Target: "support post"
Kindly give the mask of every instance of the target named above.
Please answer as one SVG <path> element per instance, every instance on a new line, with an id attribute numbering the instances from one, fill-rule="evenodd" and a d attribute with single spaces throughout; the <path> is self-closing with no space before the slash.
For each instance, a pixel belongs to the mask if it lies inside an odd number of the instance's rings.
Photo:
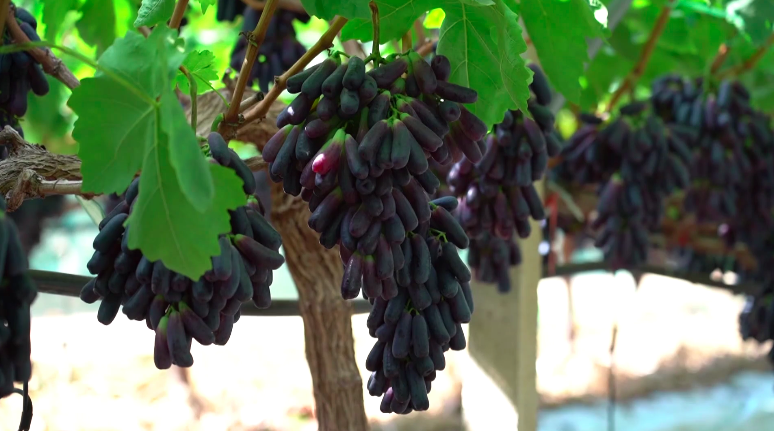
<path id="1" fill-rule="evenodd" d="M 499 429 L 511 429 L 521 431 L 535 431 L 537 427 L 538 406 L 539 402 L 536 385 L 537 333 L 537 287 L 542 275 L 542 260 L 538 250 L 542 231 L 537 222 L 532 221 L 532 235 L 519 243 L 523 260 L 521 265 L 511 270 L 512 290 L 506 294 L 499 293 L 494 285 L 474 283 L 473 288 L 475 308 L 475 314 L 469 326 L 469 349 L 471 360 L 465 367 L 463 373 L 462 408 L 468 431 Z M 537 190 L 543 191 L 543 181 L 535 184 Z"/>

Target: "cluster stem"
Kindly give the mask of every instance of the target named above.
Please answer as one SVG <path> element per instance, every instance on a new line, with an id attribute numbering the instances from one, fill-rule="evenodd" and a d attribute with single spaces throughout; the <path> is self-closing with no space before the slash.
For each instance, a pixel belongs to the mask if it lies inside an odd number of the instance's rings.
<path id="1" fill-rule="evenodd" d="M 612 111 L 623 96 L 635 87 L 637 82 L 641 77 L 645 70 L 651 57 L 655 50 L 656 45 L 668 22 L 675 2 L 673 1 L 663 6 L 655 24 L 644 46 L 637 63 L 621 85 L 612 96 L 607 108 L 608 113 Z"/>

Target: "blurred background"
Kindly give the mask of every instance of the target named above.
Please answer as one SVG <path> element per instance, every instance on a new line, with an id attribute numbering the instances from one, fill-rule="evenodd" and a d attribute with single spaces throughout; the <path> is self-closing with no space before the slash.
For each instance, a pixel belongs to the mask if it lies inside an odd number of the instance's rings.
<path id="1" fill-rule="evenodd" d="M 632 431 L 762 431 L 774 429 L 774 379 L 765 357 L 769 347 L 740 341 L 737 321 L 745 299 L 724 289 L 703 286 L 668 277 L 646 274 L 637 279 L 627 272 L 594 271 L 563 277 L 546 277 L 539 284 L 537 386 L 540 400 L 539 431 L 595 431 L 613 429 Z M 301 317 L 244 317 L 236 326 L 227 347 L 192 347 L 196 363 L 191 369 L 157 370 L 153 364 L 153 334 L 141 323 L 128 321 L 122 314 L 108 328 L 96 322 L 97 305 L 85 305 L 77 299 L 41 294 L 33 306 L 32 355 L 35 371 L 29 387 L 35 410 L 31 431 L 205 430 L 209 431 L 316 430 L 311 379 L 305 360 Z M 13 216 L 18 223 L 34 269 L 84 275 L 97 228 L 76 199 L 68 196 L 27 201 Z M 375 430 L 463 430 L 462 396 L 464 383 L 472 380 L 471 359 L 467 351 L 447 353 L 448 366 L 433 385 L 430 411 L 397 419 L 379 412 L 379 400 L 364 392 L 367 413 Z M 45 143 L 49 150 L 61 153 L 77 153 L 77 145 L 69 135 L 75 118 L 65 105 L 69 92 L 58 82 L 51 79 L 52 93 L 45 98 L 30 97 L 30 108 L 22 124 L 28 141 Z M 241 27 L 241 17 L 232 23 L 216 22 L 214 7 L 202 15 L 196 1 L 191 1 L 191 12 L 182 33 L 191 43 L 216 55 L 215 70 L 226 70 Z M 40 36 L 95 57 L 106 47 L 84 42 L 102 35 L 81 21 L 79 12 L 70 12 L 61 24 L 65 31 L 38 26 Z M 105 3 L 115 8 L 114 37 L 132 28 L 139 0 L 116 0 Z M 355 315 L 352 323 L 357 358 L 364 382 L 370 373 L 361 367 L 372 344 L 363 315 Z M 17 429 L 22 398 L 14 396 L 0 401 L 0 431 Z M 307 47 L 314 43 L 328 24 L 314 18 L 306 24 L 294 21 L 298 40 Z M 276 299 L 296 299 L 298 293 L 285 267 L 276 274 L 271 295 Z M 600 251 L 578 244 L 564 264 L 601 261 Z M 93 70 L 71 58 L 62 58 L 80 79 L 91 75 Z M 469 384 L 464 396 L 486 403 L 492 394 Z M 16 1 L 41 20 L 46 2 Z M 436 10 L 425 19 L 426 28 L 438 28 L 444 15 Z M 565 136 L 573 130 L 572 115 L 558 115 Z M 611 355 L 612 327 L 617 327 L 616 347 Z M 251 147 L 236 145 L 244 156 L 251 155 Z M 541 245 L 542 255 L 557 246 Z M 499 424 L 490 429 L 516 429 Z M 382 52 L 389 53 L 393 46 L 386 44 Z"/>

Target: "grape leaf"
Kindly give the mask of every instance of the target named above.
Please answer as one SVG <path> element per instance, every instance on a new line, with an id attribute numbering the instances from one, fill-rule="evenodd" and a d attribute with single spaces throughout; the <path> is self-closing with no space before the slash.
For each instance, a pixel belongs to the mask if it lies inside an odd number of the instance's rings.
<path id="1" fill-rule="evenodd" d="M 90 45 L 97 47 L 97 53 L 100 54 L 106 50 L 113 42 L 116 37 L 115 31 L 116 19 L 113 0 L 87 0 L 80 9 L 82 16 L 75 25 L 82 39 Z"/>
<path id="2" fill-rule="evenodd" d="M 56 36 L 65 20 L 67 13 L 77 9 L 78 5 L 75 0 L 45 0 L 42 13 L 42 22 L 45 26 L 45 39 L 49 41 L 56 41 Z"/>
<path id="3" fill-rule="evenodd" d="M 186 58 L 183 64 L 187 68 L 189 72 L 196 80 L 198 85 L 197 90 L 198 94 L 202 94 L 212 88 L 211 82 L 219 80 L 219 75 L 214 68 L 215 56 L 211 51 L 206 50 L 202 51 L 191 51 Z M 175 81 L 177 85 L 183 93 L 188 94 L 190 91 L 188 78 L 183 73 L 178 70 Z"/>
<path id="4" fill-rule="evenodd" d="M 380 43 L 385 43 L 391 40 L 400 39 L 412 26 L 415 20 L 422 14 L 441 5 L 443 2 L 439 0 L 377 0 L 376 3 L 379 9 L 380 36 L 379 34 Z M 367 16 L 357 19 L 351 19 L 343 28 L 341 34 L 342 40 L 356 39 L 365 42 L 373 40 L 373 29 L 369 10 Z"/>
<path id="5" fill-rule="evenodd" d="M 324 20 L 331 20 L 337 15 L 350 19 L 359 18 L 366 18 L 370 19 L 371 13 L 368 0 L 300 0 L 304 8 L 309 14 Z M 400 0 L 401 2 L 406 0 Z"/>
<path id="6" fill-rule="evenodd" d="M 452 71 L 449 81 L 475 89 L 479 95 L 478 102 L 467 107 L 489 126 L 501 122 L 504 111 L 518 108 L 526 111 L 529 94 L 528 85 L 531 81 L 532 73 L 526 66 L 520 55 L 528 49 L 522 37 L 517 15 L 500 0 L 491 6 L 475 6 L 458 1 L 447 1 L 443 6 L 446 16 L 442 25 L 437 50 L 438 54 L 447 56 L 452 66 Z"/>
<path id="7" fill-rule="evenodd" d="M 217 0 L 199 0 L 199 2 L 201 6 L 202 14 L 206 14 L 207 10 L 211 6 L 215 7 Z"/>
<path id="8" fill-rule="evenodd" d="M 134 23 L 134 27 L 149 26 L 153 26 L 162 23 L 166 23 L 171 17 L 174 11 L 176 0 L 143 0 L 139 10 L 137 18 Z"/>
<path id="9" fill-rule="evenodd" d="M 234 172 L 224 167 L 208 164 L 208 168 L 216 193 L 211 206 L 204 211 L 197 211 L 186 198 L 175 175 L 170 158 L 170 148 L 167 135 L 156 129 L 158 135 L 140 151 L 146 154 L 140 179 L 140 193 L 134 208 L 127 222 L 130 226 L 128 242 L 130 248 L 142 250 L 144 256 L 151 261 L 162 260 L 167 268 L 196 280 L 211 268 L 211 257 L 220 253 L 217 237 L 230 230 L 228 209 L 234 209 L 246 202 L 241 190 L 241 182 Z"/>
<path id="10" fill-rule="evenodd" d="M 161 131 L 165 134 L 169 141 L 170 161 L 184 195 L 198 212 L 203 212 L 211 205 L 214 195 L 213 181 L 208 166 L 209 164 L 203 156 L 195 132 L 188 123 L 186 116 L 175 93 L 170 85 L 169 73 L 160 73 L 163 80 L 160 111 L 158 115 Z M 160 60 L 162 65 L 167 64 L 167 57 L 164 49 L 167 39 L 158 39 L 157 43 Z"/>
<path id="11" fill-rule="evenodd" d="M 601 27 L 594 19 L 592 11 L 586 0 L 569 0 L 565 1 L 547 0 L 530 0 L 520 4 L 524 24 L 535 48 L 543 70 L 557 91 L 563 94 L 570 102 L 579 103 L 581 87 L 578 78 L 584 74 L 584 65 L 589 61 L 586 38 L 603 37 Z"/>
<path id="12" fill-rule="evenodd" d="M 164 84 L 162 73 L 165 67 L 168 74 L 174 73 L 182 60 L 174 45 L 164 45 L 168 51 L 168 65 L 160 65 L 157 43 L 166 27 L 160 26 L 146 39 L 138 33 L 129 33 L 123 38 L 119 38 L 100 58 L 98 62 L 104 68 L 121 77 L 131 88 L 121 84 L 103 73 L 81 81 L 81 86 L 75 89 L 68 102 L 71 109 L 79 116 L 73 131 L 73 137 L 79 144 L 79 155 L 82 161 L 83 190 L 98 193 L 123 193 L 142 164 L 145 143 L 153 139 L 156 125 L 156 106 L 152 103 L 161 92 Z"/>
<path id="13" fill-rule="evenodd" d="M 609 47 L 603 47 L 589 65 L 584 76 L 584 87 L 581 93 L 580 106 L 582 110 L 589 110 L 597 105 L 605 96 L 609 94 L 613 83 L 622 79 L 629 73 L 636 61 L 621 56 L 615 51 Z M 616 34 L 620 27 L 615 30 Z"/>
<path id="14" fill-rule="evenodd" d="M 756 44 L 762 44 L 774 31 L 774 3 L 770 0 L 733 0 L 727 2 L 726 9 L 727 14 L 738 24 L 741 24 L 740 29 L 750 36 L 751 40 Z"/>

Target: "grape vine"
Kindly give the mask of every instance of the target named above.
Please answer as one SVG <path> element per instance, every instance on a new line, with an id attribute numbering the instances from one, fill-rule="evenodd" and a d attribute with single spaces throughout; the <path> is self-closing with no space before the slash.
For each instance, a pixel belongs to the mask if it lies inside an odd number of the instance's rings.
<path id="1" fill-rule="evenodd" d="M 84 207 L 97 195 L 109 196 L 87 269 L 94 277 L 79 291 L 82 301 L 99 304 L 98 321 L 108 326 L 121 312 L 131 320 L 143 321 L 155 333 L 154 362 L 161 369 L 192 366 L 191 343 L 225 345 L 246 301 L 260 308 L 270 307 L 273 272 L 284 264 L 281 235 L 315 259 L 332 255 L 336 263 L 293 267 L 298 250 L 287 254 L 289 271 L 326 287 L 297 285 L 310 358 L 353 350 L 347 300 L 365 299 L 371 305 L 366 327 L 375 341 L 363 367 L 372 373 L 365 385 L 385 413 L 406 414 L 430 409 L 429 394 L 438 372 L 447 369 L 446 351 L 467 348 L 463 325 L 472 321 L 476 284 L 495 284 L 501 293 L 513 295 L 511 273 L 529 251 L 518 247 L 540 221 L 549 272 L 555 269 L 550 242 L 559 227 L 592 235 L 610 270 L 635 269 L 650 262 L 652 247 L 672 248 L 682 267 L 693 271 L 732 270 L 761 287 L 740 317 L 741 335 L 763 342 L 772 338 L 772 245 L 774 241 L 774 102 L 763 85 L 773 79 L 771 11 L 753 6 L 700 8 L 692 2 L 643 3 L 633 12 L 615 9 L 618 2 L 558 2 L 351 0 L 337 1 L 144 0 L 123 15 L 92 0 L 26 10 L 0 1 L 0 127 L 0 187 L 16 220 L 0 212 L 0 396 L 7 396 L 30 379 L 29 306 L 37 291 L 27 278 L 24 254 L 39 237 L 16 234 L 27 224 L 39 233 L 39 212 L 54 212 L 60 194 L 78 194 Z M 353 397 L 330 394 L 339 383 L 315 389 L 320 430 L 365 429 L 365 415 Z M 314 384 L 327 380 L 334 362 L 347 382 L 358 380 L 351 356 L 309 361 Z M 719 250 L 701 250 L 691 226 L 717 231 Z M 595 211 L 574 210 L 574 192 L 596 189 Z M 24 142 L 22 124 L 26 133 L 79 155 L 59 155 Z M 236 139 L 257 145 L 260 155 L 242 161 L 229 143 Z M 242 15 L 240 35 L 209 31 L 215 21 L 225 28 Z M 597 19 L 596 9 L 609 9 L 608 31 Z M 302 205 L 311 212 L 287 217 L 287 210 Z M 373 44 L 355 53 L 347 41 Z M 94 73 L 79 82 L 64 63 L 78 68 L 78 76 Z M 21 201 L 38 197 L 43 211 Z M 677 226 L 675 234 L 663 235 L 667 221 Z M 320 321 L 348 322 L 331 330 Z M 742 249 L 754 264 L 734 258 Z M 137 31 L 123 29 L 129 15 Z M 299 220 L 310 228 L 291 232 Z M 78 116 L 72 128 L 63 114 Z"/>

